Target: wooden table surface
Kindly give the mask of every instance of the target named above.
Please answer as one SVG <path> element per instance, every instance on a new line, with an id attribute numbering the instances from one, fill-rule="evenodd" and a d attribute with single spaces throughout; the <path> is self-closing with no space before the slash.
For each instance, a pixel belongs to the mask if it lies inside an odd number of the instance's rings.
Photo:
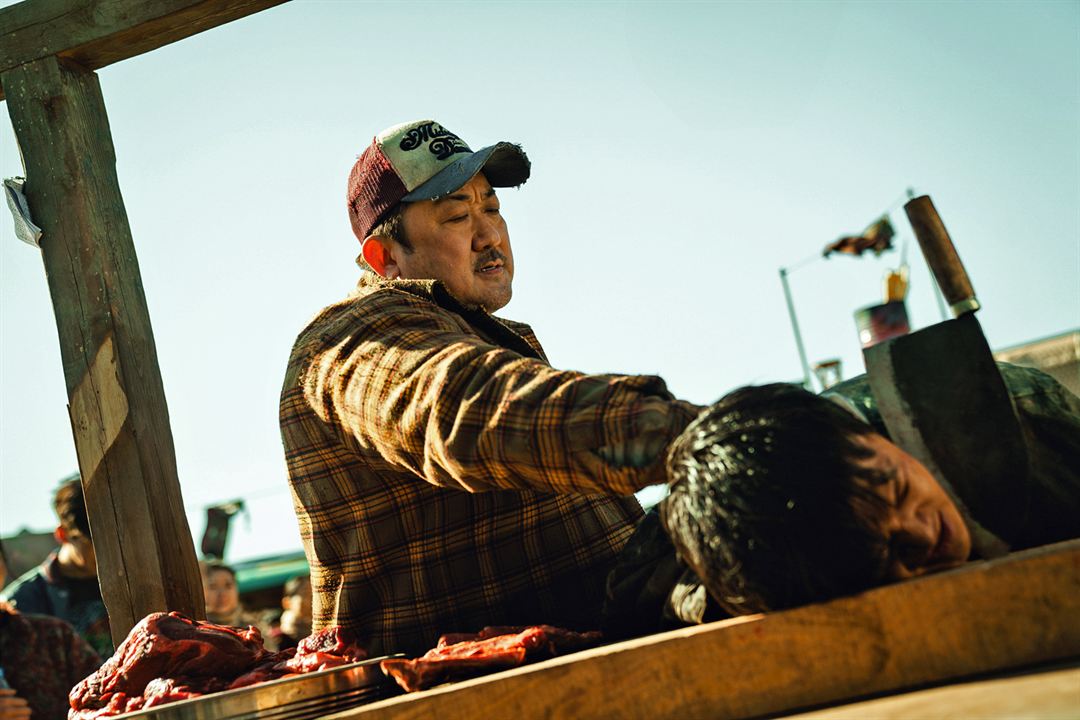
<path id="1" fill-rule="evenodd" d="M 784 716 L 784 720 L 953 720 L 960 718 L 975 718 L 983 720 L 1075 720 L 1080 717 L 1080 663 L 1072 663 L 1070 667 L 1060 667 L 999 677 L 962 682 L 870 700 L 839 705 L 810 712 Z"/>
<path id="2" fill-rule="evenodd" d="M 732 619 L 614 644 L 483 677 L 366 705 L 331 716 L 337 720 L 470 719 L 481 717 L 590 719 L 595 718 L 750 718 L 779 715 L 1011 669 L 1080 658 L 1080 539 L 1011 555 L 995 561 L 970 563 L 956 570 L 875 589 L 855 596 L 781 612 Z M 1047 677 L 1047 687 L 1067 688 L 1076 675 Z M 1014 686 L 1030 688 L 1035 681 L 1017 678 Z"/>

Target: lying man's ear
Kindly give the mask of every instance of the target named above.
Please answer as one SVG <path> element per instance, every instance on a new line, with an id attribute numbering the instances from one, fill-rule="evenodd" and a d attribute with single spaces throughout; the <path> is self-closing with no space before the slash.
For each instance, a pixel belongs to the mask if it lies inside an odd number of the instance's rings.
<path id="1" fill-rule="evenodd" d="M 367 237 L 362 244 L 362 256 L 371 268 L 380 276 L 391 279 L 400 277 L 400 270 L 395 260 L 391 248 L 393 243 L 389 239 L 381 236 L 372 235 Z"/>

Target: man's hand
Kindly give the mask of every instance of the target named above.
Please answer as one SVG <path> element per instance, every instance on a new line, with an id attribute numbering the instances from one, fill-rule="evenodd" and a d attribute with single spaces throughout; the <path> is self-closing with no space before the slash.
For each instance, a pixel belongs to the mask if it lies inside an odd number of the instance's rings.
<path id="1" fill-rule="evenodd" d="M 626 467 L 639 468 L 647 467 L 657 460 L 668 444 L 668 437 L 658 432 L 654 432 L 631 439 L 619 444 L 600 447 L 596 452 L 603 460 L 616 467 L 622 468 Z"/>
<path id="2" fill-rule="evenodd" d="M 693 419 L 695 412 L 701 409 L 686 403 L 677 403 L 684 408 L 677 408 L 675 403 L 670 403 L 658 400 L 647 412 L 641 412 L 637 420 L 637 434 L 618 443 L 597 448 L 596 453 L 606 462 L 618 468 L 645 468 L 662 459 L 671 440 Z"/>
<path id="3" fill-rule="evenodd" d="M 31 710 L 26 700 L 15 695 L 15 690 L 11 689 L 0 689 L 0 720 L 28 720 L 31 716 Z"/>

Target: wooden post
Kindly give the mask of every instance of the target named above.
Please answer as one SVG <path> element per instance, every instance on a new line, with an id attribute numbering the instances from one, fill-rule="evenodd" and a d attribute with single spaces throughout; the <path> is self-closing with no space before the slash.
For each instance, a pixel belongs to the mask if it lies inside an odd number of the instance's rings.
<path id="1" fill-rule="evenodd" d="M 69 410 L 95 548 L 99 562 L 99 579 L 115 642 L 119 643 L 137 621 L 152 611 L 173 610 L 204 618 L 204 602 L 193 543 L 182 503 L 170 425 L 151 326 L 131 234 L 116 175 L 114 150 L 97 75 L 48 56 L 13 68 L 0 75 L 14 129 L 23 154 L 27 177 L 25 192 L 34 221 L 43 228 L 42 253 L 57 323 L 69 401 Z"/>

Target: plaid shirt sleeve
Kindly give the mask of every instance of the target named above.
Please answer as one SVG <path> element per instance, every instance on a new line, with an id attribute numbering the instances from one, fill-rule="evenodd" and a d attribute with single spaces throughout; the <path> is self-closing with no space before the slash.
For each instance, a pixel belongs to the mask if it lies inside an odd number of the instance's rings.
<path id="1" fill-rule="evenodd" d="M 376 454 L 397 470 L 406 470 L 434 484 L 475 492 L 493 489 L 530 489 L 543 491 L 627 495 L 647 485 L 664 482 L 663 451 L 700 408 L 674 399 L 658 376 L 593 375 L 552 369 L 537 351 L 532 358 L 476 333 L 460 316 L 404 291 L 387 289 L 367 295 L 362 301 L 340 305 L 335 316 L 318 323 L 319 331 L 303 383 L 307 402 L 346 444 L 369 457 Z M 524 343 L 523 337 L 501 322 L 501 328 Z"/>

